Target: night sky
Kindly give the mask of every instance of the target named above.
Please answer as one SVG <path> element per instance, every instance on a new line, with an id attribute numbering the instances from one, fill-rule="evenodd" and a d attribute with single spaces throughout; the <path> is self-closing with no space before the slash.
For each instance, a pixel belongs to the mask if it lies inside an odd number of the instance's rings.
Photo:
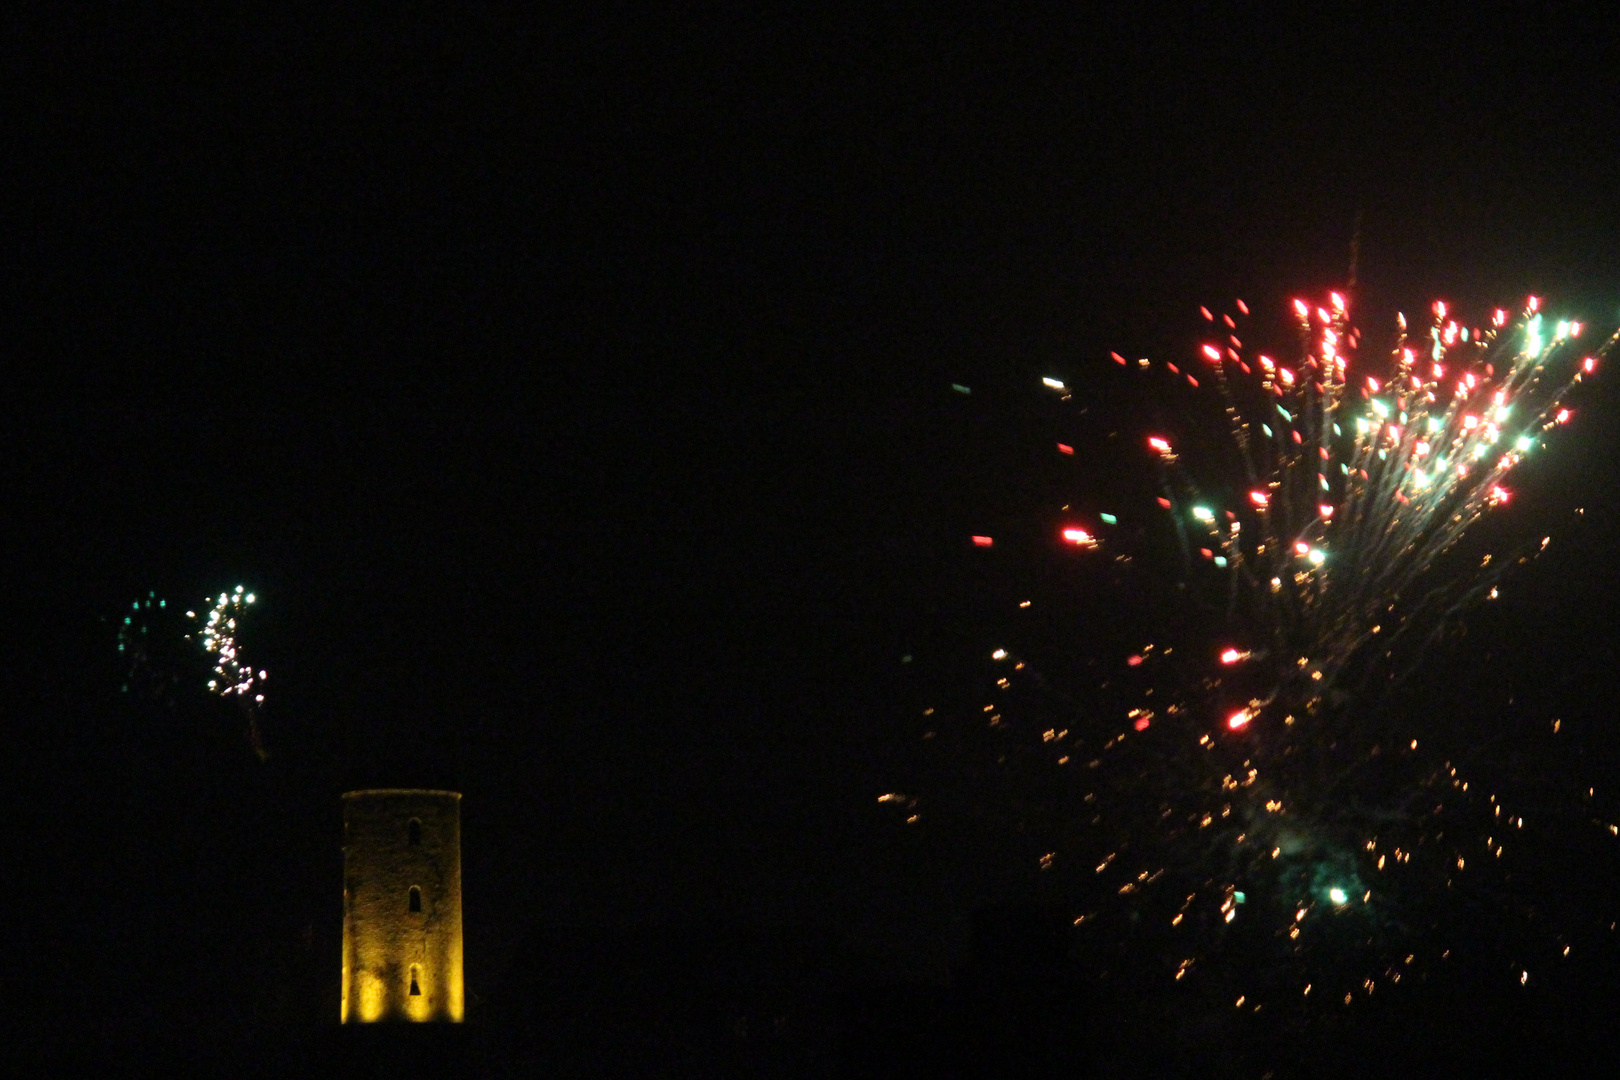
<path id="1" fill-rule="evenodd" d="M 592 4 L 585 12 L 420 3 L 365 17 L 323 6 L 239 3 L 160 12 L 147 5 L 49 7 L 5 19 L 0 329 L 0 552 L 9 571 L 6 664 L 15 929 L 45 959 L 29 978 L 40 1016 L 114 1010 L 134 983 L 161 1024 L 199 1015 L 191 972 L 231 956 L 244 931 L 231 897 L 273 898 L 270 936 L 311 940 L 336 1015 L 340 792 L 352 786 L 422 784 L 462 790 L 470 988 L 497 1000 L 524 948 L 549 926 L 827 927 L 847 979 L 939 978 L 961 952 L 966 912 L 1028 884 L 995 846 L 947 850 L 895 827 L 874 801 L 896 783 L 928 685 L 909 667 L 984 645 L 995 578 L 979 570 L 966 539 L 1037 512 L 1051 485 L 1028 476 L 1029 445 L 1050 437 L 1024 396 L 1053 370 L 1085 393 L 1115 348 L 1140 356 L 1190 353 L 1198 305 L 1241 297 L 1275 316 L 1288 298 L 1342 284 L 1360 215 L 1359 305 L 1369 332 L 1441 295 L 1477 310 L 1539 292 L 1606 326 L 1620 316 L 1613 29 L 1570 4 L 1430 17 L 1405 10 L 1096 12 L 1080 7 L 951 20 L 921 6 L 851 18 L 838 10 Z M 148 589 L 188 607 L 241 582 L 261 596 L 243 646 L 270 674 L 265 766 L 238 739 L 143 731 L 117 694 L 114 622 Z M 1616 516 L 1599 508 L 1619 480 L 1620 396 L 1604 389 L 1567 443 L 1545 500 L 1595 507 L 1571 553 L 1530 574 L 1540 597 L 1520 602 L 1526 665 L 1589 703 L 1613 691 Z"/>

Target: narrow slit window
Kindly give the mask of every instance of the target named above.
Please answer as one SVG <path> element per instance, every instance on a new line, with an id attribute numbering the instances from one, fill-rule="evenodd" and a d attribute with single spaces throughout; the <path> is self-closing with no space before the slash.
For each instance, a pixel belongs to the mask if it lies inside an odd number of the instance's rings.
<path id="1" fill-rule="evenodd" d="M 408 910 L 411 912 L 419 912 L 422 910 L 421 897 L 421 889 L 417 886 L 411 886 L 408 895 Z"/>
<path id="2" fill-rule="evenodd" d="M 420 996 L 421 994 L 418 975 L 419 969 L 417 965 L 412 965 L 410 971 L 410 977 L 409 996 Z"/>
<path id="3" fill-rule="evenodd" d="M 410 846 L 420 846 L 422 829 L 420 820 L 413 818 L 408 823 L 408 842 Z"/>

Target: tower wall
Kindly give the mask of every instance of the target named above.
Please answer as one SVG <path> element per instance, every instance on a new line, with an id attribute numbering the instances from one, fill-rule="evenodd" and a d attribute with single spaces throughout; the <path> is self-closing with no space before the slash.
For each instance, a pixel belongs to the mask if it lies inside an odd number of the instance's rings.
<path id="1" fill-rule="evenodd" d="M 446 791 L 387 789 L 344 793 L 344 905 L 341 1021 L 345 1023 L 388 1021 L 462 1021 L 464 1014 L 459 808 L 460 794 Z"/>

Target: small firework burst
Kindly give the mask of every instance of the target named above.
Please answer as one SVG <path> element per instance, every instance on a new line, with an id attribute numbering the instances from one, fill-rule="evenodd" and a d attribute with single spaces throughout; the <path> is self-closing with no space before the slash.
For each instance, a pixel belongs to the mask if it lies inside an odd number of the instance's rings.
<path id="1" fill-rule="evenodd" d="M 192 609 L 182 613 L 151 591 L 145 599 L 134 602 L 118 628 L 117 647 L 123 666 L 123 693 L 172 708 L 180 696 L 202 683 L 208 693 L 235 705 L 245 718 L 247 739 L 261 761 L 268 756 L 263 742 L 260 715 L 265 702 L 266 670 L 253 668 L 242 655 L 240 622 L 258 597 L 239 584 L 233 591 L 219 593 L 202 615 Z"/>
<path id="2" fill-rule="evenodd" d="M 255 594 L 238 585 L 233 591 L 219 594 L 207 614 L 197 640 L 214 665 L 208 684 L 210 692 L 235 701 L 246 716 L 249 739 L 256 753 L 262 759 L 266 756 L 259 724 L 259 711 L 265 702 L 264 685 L 268 677 L 268 671 L 254 669 L 241 655 L 239 637 L 239 621 L 256 601 Z"/>

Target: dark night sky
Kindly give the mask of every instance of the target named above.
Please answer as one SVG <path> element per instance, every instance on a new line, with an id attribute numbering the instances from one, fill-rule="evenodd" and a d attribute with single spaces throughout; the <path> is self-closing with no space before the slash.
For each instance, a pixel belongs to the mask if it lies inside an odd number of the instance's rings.
<path id="1" fill-rule="evenodd" d="M 470 980 L 496 985 L 511 945 L 546 923 L 724 920 L 845 926 L 855 969 L 934 970 L 953 919 L 996 886 L 958 879 L 873 817 L 913 704 L 897 661 L 960 608 L 961 539 L 985 513 L 1020 512 L 1003 418 L 1021 389 L 1054 365 L 1080 384 L 1111 348 L 1164 355 L 1185 347 L 1195 306 L 1241 294 L 1257 307 L 1340 282 L 1358 210 L 1365 325 L 1439 294 L 1483 306 L 1536 291 L 1578 304 L 1599 324 L 1620 314 L 1612 30 L 1565 4 L 1443 18 L 1398 11 L 1092 13 L 1083 5 L 956 21 L 916 7 L 851 20 L 813 5 L 767 16 L 748 3 L 663 14 L 599 4 L 576 16 L 424 2 L 365 18 L 314 5 L 239 3 L 165 12 L 124 4 L 6 16 L 3 150 L 0 480 L 10 581 L 7 710 L 40 895 L 97 877 L 95 788 L 120 769 L 92 719 L 111 641 L 98 619 L 150 588 L 183 599 L 245 581 L 265 598 L 246 646 L 272 673 L 268 737 L 285 780 L 286 828 L 335 861 L 338 790 L 400 778 L 458 785 L 466 794 Z M 1612 416 L 1576 446 L 1594 496 L 1615 483 Z M 336 863 L 308 865 L 304 910 L 336 920 Z M 964 421 L 949 383 L 979 386 L 986 413 Z M 48 941 L 71 936 L 42 899 L 31 931 Z"/>

